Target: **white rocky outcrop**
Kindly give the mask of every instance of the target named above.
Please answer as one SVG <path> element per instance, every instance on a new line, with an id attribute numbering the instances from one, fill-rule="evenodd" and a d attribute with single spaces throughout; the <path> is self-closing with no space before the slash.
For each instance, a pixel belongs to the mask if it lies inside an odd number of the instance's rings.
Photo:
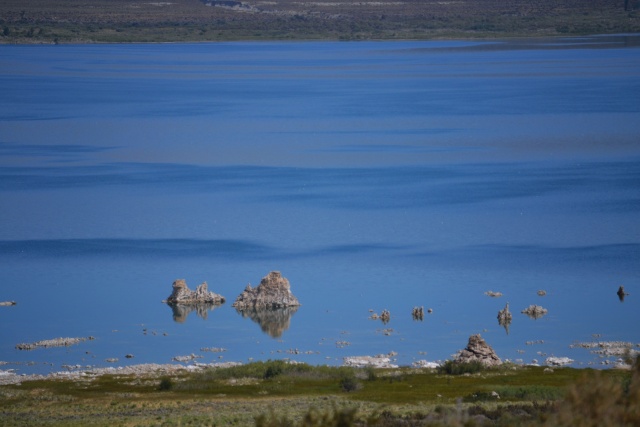
<path id="1" fill-rule="evenodd" d="M 343 366 L 362 367 L 387 368 L 396 368 L 399 366 L 392 363 L 392 361 L 389 355 L 378 355 L 374 356 L 357 356 L 345 357 L 343 360 Z"/>

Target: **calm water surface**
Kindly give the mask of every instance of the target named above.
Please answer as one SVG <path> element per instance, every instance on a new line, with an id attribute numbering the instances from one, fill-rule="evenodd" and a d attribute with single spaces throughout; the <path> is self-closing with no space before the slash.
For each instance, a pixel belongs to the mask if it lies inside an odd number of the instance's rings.
<path id="1" fill-rule="evenodd" d="M 0 301 L 16 300 L 17 306 L 0 308 L 0 367 L 26 373 L 56 371 L 67 365 L 109 366 L 105 359 L 118 358 L 118 365 L 152 362 L 169 363 L 174 356 L 196 354 L 203 361 L 291 358 L 305 362 L 339 364 L 345 356 L 396 352 L 399 365 L 420 359 L 444 360 L 465 346 L 468 336 L 480 332 L 504 359 L 544 362 L 546 355 L 570 356 L 577 367 L 602 361 L 586 350 L 569 348 L 574 341 L 617 340 L 640 344 L 640 36 L 612 36 L 568 39 L 477 42 L 255 43 L 43 46 L 0 46 Z M 280 270 L 303 305 L 295 312 L 240 315 L 230 305 L 248 283 L 257 284 L 270 270 Z M 175 312 L 163 302 L 176 278 L 184 278 L 192 289 L 203 281 L 228 299 L 220 308 Z M 18 351 L 15 344 L 68 336 L 96 339 L 65 348 Z M 497 324 L 496 314 L 508 302 L 515 318 L 508 331 Z M 519 312 L 531 304 L 543 305 L 550 313 L 536 321 Z M 414 305 L 434 309 L 422 322 L 411 320 Z M 371 312 L 391 311 L 389 324 L 369 319 Z M 623 284 L 630 294 L 622 303 L 615 292 Z M 225 353 L 202 352 L 205 347 L 226 348 Z M 503 292 L 499 299 L 484 295 L 488 290 Z"/>

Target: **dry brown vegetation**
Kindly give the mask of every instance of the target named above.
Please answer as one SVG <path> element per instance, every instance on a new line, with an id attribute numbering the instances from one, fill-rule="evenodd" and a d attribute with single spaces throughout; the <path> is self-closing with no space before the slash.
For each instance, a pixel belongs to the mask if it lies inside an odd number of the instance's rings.
<path id="1" fill-rule="evenodd" d="M 640 0 L 509 0 L 441 0 L 435 1 L 415 0 L 363 1 L 343 0 L 172 0 L 163 1 L 129 0 L 3 0 L 0 4 L 0 43 L 88 42 L 200 41 L 246 39 L 412 39 L 452 37 L 541 36 L 569 34 L 625 33 L 640 31 Z"/>

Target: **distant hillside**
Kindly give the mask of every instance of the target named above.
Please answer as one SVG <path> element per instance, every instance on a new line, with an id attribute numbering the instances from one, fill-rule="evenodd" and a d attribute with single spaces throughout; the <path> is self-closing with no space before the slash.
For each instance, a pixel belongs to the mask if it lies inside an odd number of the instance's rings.
<path id="1" fill-rule="evenodd" d="M 1 0 L 0 5 L 0 43 L 137 42 L 200 41 L 251 39 L 407 39 L 569 35 L 640 32 L 640 0 L 391 0 L 387 1 L 319 0 L 170 0 L 166 1 L 122 0 Z"/>

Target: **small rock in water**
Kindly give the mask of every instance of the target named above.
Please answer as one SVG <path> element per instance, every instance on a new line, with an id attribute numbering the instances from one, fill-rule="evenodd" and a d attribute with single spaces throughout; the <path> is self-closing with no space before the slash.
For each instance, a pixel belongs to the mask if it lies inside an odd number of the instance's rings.
<path id="1" fill-rule="evenodd" d="M 4 302 L 0 302 L 0 306 L 13 306 L 17 304 L 15 301 L 2 301 Z"/>
<path id="2" fill-rule="evenodd" d="M 546 295 L 546 291 L 544 290 L 538 290 L 537 293 L 538 296 L 544 296 Z"/>
<path id="3" fill-rule="evenodd" d="M 45 348 L 67 346 L 73 345 L 87 340 L 93 340 L 95 337 L 90 336 L 85 338 L 58 338 L 47 340 L 38 341 L 33 343 L 23 343 L 16 345 L 16 349 L 21 350 L 32 350 L 38 348 Z"/>
<path id="4" fill-rule="evenodd" d="M 424 309 L 421 305 L 421 307 L 414 307 L 412 311 L 412 316 L 413 320 L 417 320 L 422 321 L 424 318 Z"/>
<path id="5" fill-rule="evenodd" d="M 485 295 L 492 297 L 501 297 L 503 294 L 500 292 L 495 292 L 490 290 L 485 292 Z"/>
<path id="6" fill-rule="evenodd" d="M 511 324 L 512 320 L 512 315 L 510 311 L 509 310 L 509 303 L 507 302 L 504 309 L 499 311 L 497 317 L 499 325 L 504 327 L 507 332 L 508 335 L 509 332 L 509 325 Z"/>
<path id="7" fill-rule="evenodd" d="M 530 305 L 530 306 L 523 310 L 522 311 L 523 314 L 525 314 L 531 318 L 536 319 L 537 319 L 547 314 L 548 310 L 540 306 L 536 305 Z"/>

